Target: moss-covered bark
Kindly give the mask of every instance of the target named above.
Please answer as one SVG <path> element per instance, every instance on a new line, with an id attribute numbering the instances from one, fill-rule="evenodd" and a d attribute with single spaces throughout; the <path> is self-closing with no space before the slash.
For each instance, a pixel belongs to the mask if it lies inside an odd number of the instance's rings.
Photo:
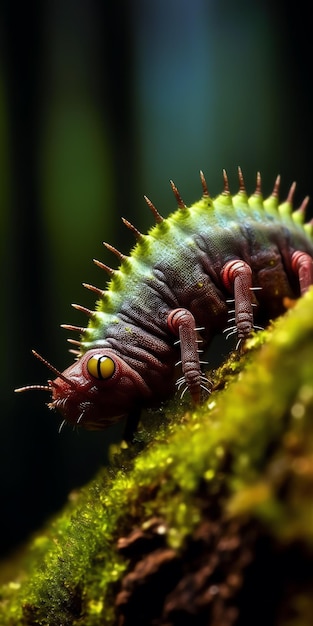
<path id="1" fill-rule="evenodd" d="M 94 626 L 116 624 L 120 626 L 202 624 L 225 626 L 238 625 L 312 626 L 313 616 L 313 289 L 270 328 L 249 341 L 241 359 L 233 355 L 215 375 L 216 389 L 204 404 L 195 411 L 173 406 L 164 413 L 147 416 L 134 446 L 113 455 L 111 469 L 102 472 L 86 487 L 72 497 L 63 512 L 34 539 L 27 549 L 23 566 L 15 579 L 2 587 L 0 599 L 0 623 L 4 625 Z"/>

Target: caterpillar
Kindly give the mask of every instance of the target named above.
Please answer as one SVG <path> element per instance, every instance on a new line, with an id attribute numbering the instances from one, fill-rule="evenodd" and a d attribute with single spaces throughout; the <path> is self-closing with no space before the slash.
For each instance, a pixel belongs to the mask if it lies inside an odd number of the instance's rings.
<path id="1" fill-rule="evenodd" d="M 98 260 L 94 262 L 111 277 L 105 289 L 83 283 L 85 287 L 98 295 L 98 300 L 94 311 L 74 303 L 74 308 L 88 315 L 89 322 L 86 328 L 64 325 L 67 330 L 80 332 L 80 341 L 68 339 L 74 346 L 76 361 L 62 373 L 37 353 L 32 351 L 57 377 L 43 385 L 29 385 L 16 390 L 40 389 L 52 393 L 52 398 L 48 406 L 59 411 L 66 422 L 90 429 L 102 429 L 127 415 L 133 421 L 142 408 L 152 406 L 169 397 L 176 385 L 182 394 L 188 391 L 195 404 L 211 391 L 211 383 L 202 371 L 201 353 L 217 333 L 236 334 L 238 339 L 237 347 L 256 329 L 284 312 L 284 299 L 294 299 L 302 295 L 313 283 L 313 221 L 305 223 L 306 197 L 298 209 L 293 211 L 294 182 L 285 201 L 279 204 L 280 176 L 276 180 L 271 195 L 263 200 L 260 177 L 258 172 L 255 192 L 248 198 L 241 169 L 238 168 L 239 190 L 233 197 L 230 192 L 227 174 L 223 171 L 224 189 L 214 200 L 210 196 L 204 175 L 201 171 L 202 198 L 190 207 L 186 206 L 175 184 L 170 182 L 178 207 L 164 219 L 150 200 L 145 197 L 156 223 L 145 235 L 123 217 L 124 224 L 133 232 L 137 241 L 129 256 L 125 256 L 108 243 L 103 244 L 119 258 L 120 266 L 114 270 Z M 182 370 L 177 380 L 177 367 Z"/>

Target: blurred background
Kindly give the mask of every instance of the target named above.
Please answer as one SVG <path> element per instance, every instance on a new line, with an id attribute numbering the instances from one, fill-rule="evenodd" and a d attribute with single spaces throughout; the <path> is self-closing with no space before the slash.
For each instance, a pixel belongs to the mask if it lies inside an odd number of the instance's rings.
<path id="1" fill-rule="evenodd" d="M 241 164 L 250 193 L 254 188 L 256 170 L 261 169 L 265 195 L 270 193 L 277 173 L 282 174 L 282 196 L 297 179 L 296 204 L 313 191 L 311 174 L 312 126 L 312 64 L 311 45 L 312 19 L 310 5 L 301 0 L 296 5 L 282 1 L 178 0 L 134 1 L 58 0 L 26 2 L 3 1 L 0 11 L 0 204 L 1 271 L 1 418 L 0 461 L 1 517 L 0 552 L 3 556 L 20 544 L 63 504 L 70 490 L 88 481 L 99 467 L 107 462 L 107 442 L 121 438 L 121 427 L 102 433 L 76 432 L 67 427 L 57 434 L 61 419 L 46 408 L 47 394 L 32 391 L 18 396 L 12 389 L 25 384 L 45 382 L 50 373 L 29 352 L 33 347 L 63 371 L 72 361 L 66 340 L 69 333 L 59 328 L 60 323 L 86 324 L 83 315 L 71 309 L 71 301 L 93 308 L 94 296 L 81 287 L 82 280 L 103 287 L 107 277 L 90 262 L 93 256 L 116 267 L 116 262 L 102 246 L 103 239 L 127 252 L 133 241 L 119 219 L 123 215 L 144 231 L 153 221 L 142 197 L 145 192 L 165 216 L 176 206 L 167 180 L 173 178 L 187 204 L 200 198 L 199 168 L 204 170 L 212 196 L 222 190 L 221 168 L 227 168 L 233 193 L 237 190 L 236 167 Z"/>

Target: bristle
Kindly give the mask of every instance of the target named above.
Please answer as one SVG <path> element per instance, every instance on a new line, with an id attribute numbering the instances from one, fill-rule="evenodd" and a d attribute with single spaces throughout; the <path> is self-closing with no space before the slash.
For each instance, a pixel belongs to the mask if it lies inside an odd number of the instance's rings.
<path id="1" fill-rule="evenodd" d="M 71 331 L 81 333 L 79 334 L 83 334 L 86 330 L 87 329 L 83 327 L 79 327 L 74 325 L 64 324 L 60 324 L 61 328 Z"/>
<path id="2" fill-rule="evenodd" d="M 87 283 L 82 283 L 85 288 L 95 293 L 100 297 L 102 297 L 104 293 L 104 290 Z M 106 271 L 111 270 L 109 273 L 111 274 L 114 273 L 114 270 L 112 270 L 106 266 L 105 265 Z"/>
<path id="3" fill-rule="evenodd" d="M 72 303 L 71 306 L 77 310 L 82 312 L 88 316 L 88 317 L 92 317 L 94 315 L 94 311 L 91 310 L 83 306 L 76 304 Z"/>
<path id="4" fill-rule="evenodd" d="M 260 172 L 258 170 L 256 178 L 256 188 L 254 194 L 257 195 L 262 195 L 262 191 L 261 186 L 262 185 L 261 176 Z"/>
<path id="5" fill-rule="evenodd" d="M 294 181 L 291 186 L 288 193 L 287 197 L 286 202 L 292 204 L 293 202 L 294 195 L 296 187 L 296 182 Z"/>
<path id="6" fill-rule="evenodd" d="M 306 196 L 302 202 L 300 206 L 297 210 L 302 213 L 305 214 L 307 206 L 309 202 L 310 198 L 309 196 Z"/>
<path id="7" fill-rule="evenodd" d="M 176 186 L 172 180 L 170 180 L 170 184 L 175 197 L 179 208 L 184 209 L 187 207 L 182 199 L 180 194 Z"/>
<path id="8" fill-rule="evenodd" d="M 303 225 L 304 225 L 305 219 L 306 210 L 309 200 L 309 196 L 306 196 L 302 202 L 299 208 L 294 211 L 293 210 L 292 217 L 293 221 L 298 224 Z"/>
<path id="9" fill-rule="evenodd" d="M 245 186 L 244 179 L 241 168 L 242 167 L 238 166 L 238 170 L 239 186 L 239 192 L 246 194 L 246 190 Z"/>
<path id="10" fill-rule="evenodd" d="M 80 347 L 81 345 L 80 341 L 68 338 L 67 341 L 67 342 Z"/>
<path id="11" fill-rule="evenodd" d="M 47 385 L 35 384 L 31 384 L 33 385 L 29 385 L 21 387 L 14 389 L 14 392 L 19 393 L 30 390 L 39 390 L 51 392 L 51 387 Z"/>
<path id="12" fill-rule="evenodd" d="M 144 235 L 130 222 L 124 218 L 123 217 L 121 218 L 125 226 L 134 233 L 135 236 L 138 241 L 142 240 L 144 237 Z"/>
<path id="13" fill-rule="evenodd" d="M 115 274 L 115 270 L 100 261 L 96 259 L 93 259 L 93 261 L 97 266 L 105 271 L 111 276 L 112 276 Z M 88 286 L 87 288 L 89 288 Z"/>
<path id="14" fill-rule="evenodd" d="M 273 189 L 271 196 L 278 199 L 279 198 L 280 180 L 280 175 L 278 175 L 275 181 Z"/>
<path id="15" fill-rule="evenodd" d="M 206 181 L 204 174 L 202 170 L 200 170 L 200 178 L 202 186 L 203 192 L 203 197 L 209 197 L 209 193 Z"/>
<path id="16" fill-rule="evenodd" d="M 296 182 L 293 182 L 289 190 L 287 197 L 285 201 L 279 205 L 278 209 L 279 213 L 282 217 L 289 217 L 292 215 L 293 207 L 293 203 L 294 195 L 296 187 Z M 295 221 L 297 221 L 297 217 L 295 216 L 294 220 Z M 301 219 L 300 217 L 300 221 L 301 223 Z"/>
<path id="17" fill-rule="evenodd" d="M 106 242 L 103 242 L 103 245 L 111 252 L 121 261 L 125 260 L 128 257 L 122 253 L 113 246 L 110 244 Z"/>
<path id="18" fill-rule="evenodd" d="M 225 169 L 224 168 L 222 172 L 223 174 L 224 188 L 223 193 L 224 195 L 228 195 L 230 194 L 229 183 L 227 173 Z"/>
<path id="19" fill-rule="evenodd" d="M 73 349 L 69 349 L 69 353 L 74 354 L 76 356 L 80 355 L 80 351 L 78 350 Z"/>
<path id="20" fill-rule="evenodd" d="M 61 434 L 61 432 L 66 423 L 66 422 L 65 418 L 61 423 L 58 430 L 58 434 Z"/>
<path id="21" fill-rule="evenodd" d="M 272 192 L 270 196 L 264 200 L 263 205 L 266 212 L 275 216 L 277 216 L 277 212 L 279 207 L 279 194 L 280 182 L 280 178 L 279 174 L 276 178 Z"/>
<path id="22" fill-rule="evenodd" d="M 160 223 L 165 220 L 164 219 L 160 214 L 153 203 L 152 202 L 146 195 L 144 195 L 144 199 L 152 213 L 156 222 L 156 223 Z"/>

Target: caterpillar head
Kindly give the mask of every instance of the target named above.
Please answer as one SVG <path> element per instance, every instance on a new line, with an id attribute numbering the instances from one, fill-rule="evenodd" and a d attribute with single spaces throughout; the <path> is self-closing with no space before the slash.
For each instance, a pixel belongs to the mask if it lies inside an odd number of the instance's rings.
<path id="1" fill-rule="evenodd" d="M 62 373 L 34 351 L 32 352 L 58 376 L 53 380 L 49 380 L 47 385 L 31 385 L 17 389 L 18 392 L 33 389 L 39 389 L 51 392 L 52 398 L 48 406 L 59 411 L 65 421 L 92 430 L 101 430 L 128 414 L 131 409 L 135 407 L 138 396 L 149 396 L 149 389 L 139 374 L 111 349 L 90 349 Z"/>

